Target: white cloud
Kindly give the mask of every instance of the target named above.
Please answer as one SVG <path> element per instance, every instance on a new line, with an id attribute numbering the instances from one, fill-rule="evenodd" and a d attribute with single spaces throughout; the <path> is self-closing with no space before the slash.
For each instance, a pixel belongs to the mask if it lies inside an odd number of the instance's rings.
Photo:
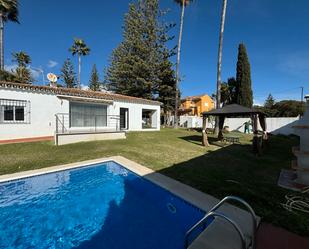
<path id="1" fill-rule="evenodd" d="M 15 69 L 19 66 L 16 64 L 12 64 L 10 65 L 5 65 L 4 68 L 5 70 L 10 72 L 15 71 Z"/>
<path id="2" fill-rule="evenodd" d="M 58 64 L 58 62 L 51 60 L 49 60 L 47 66 L 47 67 L 52 68 L 56 67 Z"/>
<path id="3" fill-rule="evenodd" d="M 87 85 L 81 84 L 81 89 L 84 90 L 89 90 L 89 86 Z"/>
<path id="4" fill-rule="evenodd" d="M 42 75 L 42 69 L 38 68 L 36 69 L 29 67 L 28 67 L 30 70 L 32 77 L 36 80 L 41 79 Z M 13 64 L 9 65 L 5 65 L 4 68 L 5 70 L 10 72 L 14 72 L 18 66 L 17 64 Z"/>
<path id="5" fill-rule="evenodd" d="M 260 100 L 254 99 L 253 101 L 253 105 L 256 106 L 263 106 L 263 104 Z"/>
<path id="6" fill-rule="evenodd" d="M 30 68 L 31 74 L 33 78 L 37 80 L 37 79 L 41 79 L 42 75 L 42 71 L 36 70 L 32 68 Z"/>

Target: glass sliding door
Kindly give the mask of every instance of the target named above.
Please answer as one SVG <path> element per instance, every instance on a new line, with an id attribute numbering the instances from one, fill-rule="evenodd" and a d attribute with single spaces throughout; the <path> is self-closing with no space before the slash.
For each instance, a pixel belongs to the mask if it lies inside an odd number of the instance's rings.
<path id="1" fill-rule="evenodd" d="M 74 102 L 70 102 L 70 127 L 106 127 L 107 125 L 107 107 L 106 105 L 94 104 L 82 103 Z"/>
<path id="2" fill-rule="evenodd" d="M 124 130 L 128 130 L 129 128 L 128 116 L 129 110 L 128 108 L 120 108 L 120 129 Z"/>

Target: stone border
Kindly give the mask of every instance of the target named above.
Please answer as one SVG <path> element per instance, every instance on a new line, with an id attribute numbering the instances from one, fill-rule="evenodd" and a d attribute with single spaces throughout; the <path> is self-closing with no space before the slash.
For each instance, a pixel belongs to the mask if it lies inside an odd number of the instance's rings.
<path id="1" fill-rule="evenodd" d="M 206 212 L 216 204 L 220 201 L 219 200 L 211 196 L 173 179 L 163 175 L 121 156 L 110 157 L 97 159 L 51 167 L 5 175 L 0 176 L 0 183 L 3 183 L 20 179 L 52 173 L 66 170 L 79 168 L 110 161 L 114 161 L 124 167 L 138 175 L 154 183 Z M 215 232 L 211 231 L 208 233 L 215 233 L 212 239 L 205 236 L 206 232 L 202 233 L 189 248 L 195 249 L 210 248 L 223 249 L 225 245 L 219 245 L 222 238 L 227 238 L 231 239 L 233 244 L 240 242 L 235 231 L 224 222 L 217 222 L 218 227 Z M 239 208 L 226 203 L 220 210 L 234 220 L 236 220 L 243 229 L 245 234 L 250 233 L 252 224 L 251 221 L 251 217 L 249 213 Z"/>

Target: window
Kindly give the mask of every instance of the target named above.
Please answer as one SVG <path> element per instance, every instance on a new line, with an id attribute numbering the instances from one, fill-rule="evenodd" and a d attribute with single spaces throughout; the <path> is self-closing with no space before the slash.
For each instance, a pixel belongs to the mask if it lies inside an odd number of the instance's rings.
<path id="1" fill-rule="evenodd" d="M 70 105 L 70 127 L 106 127 L 107 125 L 107 106 L 99 104 L 91 104 L 79 103 L 71 102 Z"/>
<path id="2" fill-rule="evenodd" d="M 4 106 L 4 121 L 14 121 L 14 106 Z"/>
<path id="3" fill-rule="evenodd" d="M 15 109 L 15 120 L 18 121 L 24 121 L 25 117 L 25 114 L 24 109 L 26 109 L 22 106 L 16 106 Z"/>
<path id="4" fill-rule="evenodd" d="M 0 123 L 30 123 L 30 101 L 18 100 L 0 99 Z"/>
<path id="5" fill-rule="evenodd" d="M 156 112 L 157 111 L 153 110 L 142 109 L 142 128 L 145 129 L 152 128 L 156 128 Z"/>

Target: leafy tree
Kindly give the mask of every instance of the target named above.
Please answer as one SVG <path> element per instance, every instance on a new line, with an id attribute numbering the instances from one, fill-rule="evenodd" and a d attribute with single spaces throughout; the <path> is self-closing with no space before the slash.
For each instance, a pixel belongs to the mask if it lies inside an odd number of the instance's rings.
<path id="1" fill-rule="evenodd" d="M 221 103 L 224 105 L 234 104 L 238 102 L 237 101 L 239 91 L 239 87 L 237 81 L 234 79 L 236 78 L 230 78 L 229 77 L 228 82 L 223 82 L 221 85 Z"/>
<path id="2" fill-rule="evenodd" d="M 275 104 L 275 100 L 271 94 L 270 93 L 265 101 L 264 105 L 262 109 L 262 110 L 267 116 L 272 117 L 276 116 L 277 110 L 274 108 Z"/>
<path id="3" fill-rule="evenodd" d="M 264 106 L 264 107 L 269 109 L 273 108 L 275 104 L 275 100 L 271 94 L 270 93 L 265 101 Z"/>
<path id="4" fill-rule="evenodd" d="M 239 94 L 238 103 L 241 105 L 248 107 L 252 107 L 253 103 L 253 94 L 251 86 L 251 73 L 249 60 L 247 54 L 246 48 L 244 44 L 240 44 L 239 46 L 238 53 L 237 70 L 236 79 L 239 85 Z"/>
<path id="5" fill-rule="evenodd" d="M 75 38 L 73 44 L 69 50 L 72 54 L 73 56 L 77 54 L 78 56 L 78 86 L 79 90 L 81 86 L 81 57 L 84 56 L 89 55 L 90 51 L 90 48 L 85 44 L 84 40 L 77 38 Z"/>
<path id="6" fill-rule="evenodd" d="M 10 21 L 18 23 L 18 14 L 19 16 L 18 9 L 18 0 L 0 0 L 0 69 L 4 71 L 4 23 L 8 21 Z"/>
<path id="7" fill-rule="evenodd" d="M 163 103 L 162 109 L 164 122 L 164 125 L 167 125 L 168 121 L 169 120 L 170 120 L 172 114 L 175 110 L 175 102 L 176 84 L 175 73 L 173 69 L 172 70 L 173 65 L 169 60 L 167 56 L 162 62 L 160 65 L 160 73 L 159 75 L 160 83 L 158 86 L 158 96 L 157 100 Z"/>
<path id="8" fill-rule="evenodd" d="M 264 112 L 268 117 L 296 117 L 304 114 L 306 108 L 305 107 L 305 103 L 300 101 L 294 100 L 284 100 L 277 102 L 275 100 L 271 94 L 269 94 L 269 95 L 265 101 L 264 106 L 254 107 L 257 109 Z"/>
<path id="9" fill-rule="evenodd" d="M 22 51 L 18 52 L 12 53 L 13 59 L 12 61 L 17 63 L 18 65 L 14 72 L 16 81 L 19 82 L 23 83 L 30 84 L 34 81 L 32 77 L 31 72 L 29 68 L 29 66 L 31 63 L 31 58 L 26 52 Z"/>
<path id="10" fill-rule="evenodd" d="M 149 27 L 148 22 L 151 22 L 153 26 L 155 25 L 148 15 L 148 9 L 153 7 L 155 3 L 158 4 L 157 1 L 140 0 L 135 4 L 130 4 L 129 11 L 126 15 L 123 36 L 123 41 L 113 52 L 110 65 L 107 71 L 105 79 L 110 89 L 118 93 L 133 96 L 151 99 L 152 97 L 152 85 L 155 81 L 154 74 L 156 62 L 154 56 L 154 47 L 156 39 L 154 35 L 156 32 L 155 27 Z M 152 13 L 152 19 L 157 15 L 157 11 Z"/>
<path id="11" fill-rule="evenodd" d="M 163 118 L 163 124 L 166 125 L 170 124 L 172 114 L 175 113 L 176 82 L 175 73 L 173 69 L 173 63 L 169 59 L 177 53 L 175 53 L 176 47 L 169 49 L 166 45 L 167 43 L 175 38 L 173 36 L 169 36 L 169 33 L 176 25 L 173 23 L 169 24 L 163 24 L 158 34 L 158 43 L 157 41 L 158 59 L 157 74 L 158 80 L 157 85 L 154 86 L 154 92 L 155 96 L 159 96 L 156 99 L 164 104 L 161 109 Z M 178 98 L 180 98 L 180 94 L 178 90 Z M 166 12 L 162 13 L 166 15 Z M 180 104 L 178 103 L 178 109 Z"/>
<path id="12" fill-rule="evenodd" d="M 174 125 L 176 129 L 178 126 L 178 119 L 179 93 L 178 87 L 180 75 L 179 70 L 180 72 L 180 64 L 181 48 L 183 29 L 184 19 L 185 11 L 185 7 L 189 5 L 194 0 L 174 0 L 174 2 L 175 2 L 181 6 L 180 26 L 178 41 L 177 52 L 176 72 L 176 83 L 175 102 L 175 116 Z"/>
<path id="13" fill-rule="evenodd" d="M 13 72 L 9 72 L 5 70 L 0 70 L 0 81 L 13 82 L 17 82 L 17 80 L 15 74 Z"/>
<path id="14" fill-rule="evenodd" d="M 30 72 L 29 68 L 23 67 L 17 67 L 15 71 L 15 78 L 17 82 L 28 84 L 31 84 L 34 80 L 31 74 L 31 70 Z"/>
<path id="15" fill-rule="evenodd" d="M 160 83 L 159 72 L 162 59 L 162 44 L 160 36 L 162 35 L 162 23 L 159 23 L 159 18 L 160 14 L 158 0 L 139 0 L 137 3 L 129 5 L 129 10 L 125 17 L 125 21 L 123 35 L 123 40 L 119 46 L 113 51 L 109 67 L 106 72 L 105 77 L 105 81 L 111 91 L 122 94 L 150 99 L 154 99 L 154 92 Z"/>
<path id="16" fill-rule="evenodd" d="M 67 88 L 75 88 L 76 86 L 76 75 L 74 71 L 74 67 L 73 64 L 69 58 L 67 58 L 64 63 L 61 69 L 61 78 L 63 82 Z"/>
<path id="17" fill-rule="evenodd" d="M 275 111 L 274 115 L 272 116 L 279 117 L 296 117 L 300 115 L 303 115 L 305 111 L 305 103 L 300 101 L 292 100 L 284 100 L 274 104 L 273 108 Z"/>
<path id="18" fill-rule="evenodd" d="M 98 71 L 95 64 L 94 64 L 92 69 L 91 76 L 89 84 L 89 88 L 94 91 L 99 91 L 101 86 L 101 84 L 99 80 L 99 76 Z"/>

